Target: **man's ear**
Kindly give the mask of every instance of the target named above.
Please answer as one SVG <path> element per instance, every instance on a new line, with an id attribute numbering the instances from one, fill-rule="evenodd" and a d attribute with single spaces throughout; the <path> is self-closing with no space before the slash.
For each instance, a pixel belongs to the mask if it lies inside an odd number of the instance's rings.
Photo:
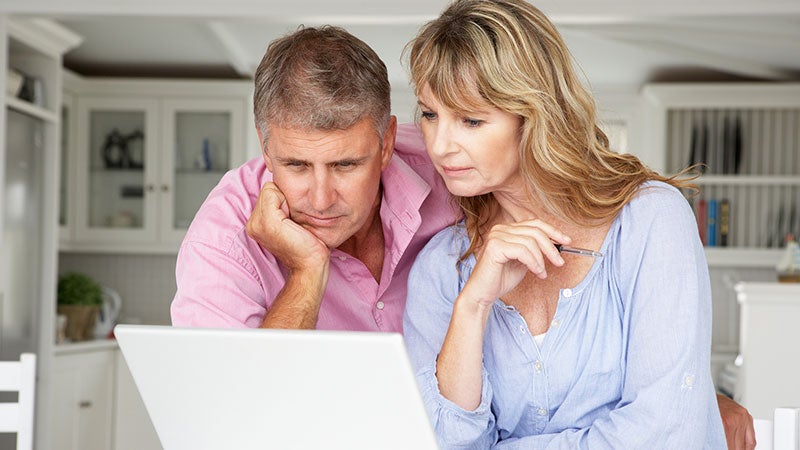
<path id="1" fill-rule="evenodd" d="M 397 121 L 396 116 L 392 115 L 389 120 L 389 122 L 382 138 L 382 142 L 381 169 L 386 169 L 391 159 L 394 150 L 397 131 Z"/>
<path id="2" fill-rule="evenodd" d="M 259 143 L 261 147 L 262 152 L 262 156 L 269 172 L 273 172 L 272 162 L 267 153 L 266 143 L 264 141 L 260 127 L 256 127 Z"/>

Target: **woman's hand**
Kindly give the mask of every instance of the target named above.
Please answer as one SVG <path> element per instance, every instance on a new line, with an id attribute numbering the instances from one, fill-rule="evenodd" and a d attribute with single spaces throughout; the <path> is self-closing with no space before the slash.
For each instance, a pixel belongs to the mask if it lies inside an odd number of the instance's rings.
<path id="1" fill-rule="evenodd" d="M 472 299 L 482 306 L 489 306 L 496 300 L 515 288 L 523 279 L 528 271 L 543 279 L 547 277 L 546 260 L 556 266 L 562 266 L 565 262 L 553 243 L 569 244 L 571 239 L 547 223 L 536 219 L 516 223 L 495 225 L 485 237 L 483 247 L 477 259 L 476 265 L 460 297 Z"/>

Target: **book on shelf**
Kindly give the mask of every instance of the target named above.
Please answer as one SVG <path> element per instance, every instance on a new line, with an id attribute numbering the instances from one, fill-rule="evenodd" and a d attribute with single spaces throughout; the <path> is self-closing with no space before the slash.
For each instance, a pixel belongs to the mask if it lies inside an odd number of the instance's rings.
<path id="1" fill-rule="evenodd" d="M 728 241 L 730 226 L 730 202 L 726 199 L 719 200 L 719 205 L 718 218 L 717 216 L 719 233 L 718 245 L 723 247 L 728 245 Z"/>
<path id="2" fill-rule="evenodd" d="M 691 131 L 690 155 L 688 165 L 692 166 L 697 164 L 701 164 L 698 169 L 701 173 L 706 171 L 708 167 L 708 135 L 709 133 L 708 126 L 703 120 L 702 122 L 694 124 Z"/>
<path id="3" fill-rule="evenodd" d="M 735 114 L 729 115 L 727 114 L 723 117 L 716 116 L 702 117 L 694 123 L 691 129 L 689 158 L 688 165 L 700 164 L 699 171 L 712 174 L 738 174 L 741 167 L 743 152 L 742 126 L 740 117 Z"/>
<path id="4" fill-rule="evenodd" d="M 707 202 L 703 199 L 699 199 L 696 203 L 696 211 L 695 211 L 698 228 L 699 235 L 701 242 L 704 246 L 707 245 L 707 239 L 706 235 L 707 229 Z"/>
<path id="5" fill-rule="evenodd" d="M 696 214 L 701 241 L 705 246 L 714 247 L 722 247 L 730 245 L 730 237 L 731 202 L 727 199 L 717 199 L 713 198 L 707 200 L 703 199 L 699 200 L 696 205 Z"/>
<path id="6" fill-rule="evenodd" d="M 722 144 L 721 173 L 726 174 L 734 174 L 739 173 L 742 155 L 742 143 L 741 122 L 738 116 L 730 117 L 724 117 L 722 136 Z"/>
<path id="7" fill-rule="evenodd" d="M 708 199 L 707 204 L 706 241 L 706 245 L 712 247 L 717 245 L 717 234 L 718 230 L 717 215 L 717 199 Z"/>

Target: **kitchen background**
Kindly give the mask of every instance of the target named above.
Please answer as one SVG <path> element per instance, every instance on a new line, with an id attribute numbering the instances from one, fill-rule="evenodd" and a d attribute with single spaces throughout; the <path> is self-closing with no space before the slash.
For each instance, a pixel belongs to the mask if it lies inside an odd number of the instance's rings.
<path id="1" fill-rule="evenodd" d="M 118 292 L 123 301 L 119 322 L 167 325 L 174 287 L 175 254 L 194 209 L 223 172 L 260 153 L 250 117 L 250 78 L 269 41 L 301 24 L 334 23 L 348 28 L 378 51 L 389 68 L 395 114 L 409 122 L 415 101 L 398 58 L 404 45 L 422 22 L 437 15 L 447 1 L 409 0 L 402 2 L 346 0 L 238 0 L 234 2 L 165 0 L 154 3 L 131 0 L 103 1 L 3 0 L 0 4 L 0 92 L 6 92 L 14 70 L 38 79 L 21 98 L 17 93 L 0 96 L 0 232 L 1 358 L 14 359 L 22 350 L 38 353 L 37 449 L 159 449 L 159 445 L 114 341 L 103 340 L 55 345 L 55 286 L 59 274 L 80 271 Z M 739 116 L 751 119 L 743 149 L 751 161 L 773 161 L 772 166 L 743 166 L 741 173 L 705 174 L 704 191 L 730 196 L 732 212 L 729 245 L 707 247 L 713 290 L 714 318 L 712 367 L 720 374 L 740 352 L 740 307 L 734 287 L 738 282 L 772 282 L 781 250 L 763 237 L 791 226 L 791 219 L 776 226 L 775 212 L 800 204 L 800 3 L 781 0 L 724 0 L 659 2 L 655 0 L 544 0 L 534 3 L 551 15 L 590 82 L 615 148 L 637 154 L 653 168 L 667 173 L 689 161 L 693 125 L 698 117 Z M 115 122 L 130 141 L 134 161 L 145 165 L 124 167 L 118 153 L 102 154 L 104 139 L 112 135 Z M 227 124 L 221 138 L 204 143 L 205 120 Z M 800 360 L 792 347 L 785 360 Z M 781 330 L 788 340 L 795 329 Z"/>

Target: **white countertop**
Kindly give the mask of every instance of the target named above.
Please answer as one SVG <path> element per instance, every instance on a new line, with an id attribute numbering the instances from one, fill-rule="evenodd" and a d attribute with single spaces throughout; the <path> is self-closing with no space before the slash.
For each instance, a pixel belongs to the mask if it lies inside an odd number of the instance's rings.
<path id="1" fill-rule="evenodd" d="M 86 341 L 65 343 L 54 346 L 54 351 L 55 355 L 92 351 L 110 350 L 117 349 L 118 345 L 116 339 L 98 339 Z"/>

